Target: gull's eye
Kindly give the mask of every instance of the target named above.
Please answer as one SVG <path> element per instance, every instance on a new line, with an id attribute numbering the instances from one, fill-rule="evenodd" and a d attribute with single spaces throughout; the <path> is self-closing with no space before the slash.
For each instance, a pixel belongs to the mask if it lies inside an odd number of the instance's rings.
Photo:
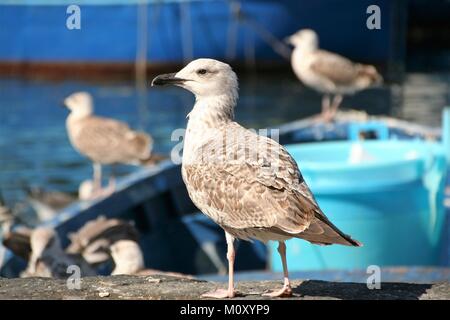
<path id="1" fill-rule="evenodd" d="M 206 74 L 207 72 L 207 70 L 205 69 L 199 69 L 198 71 L 197 69 L 197 74 L 202 75 Z"/>

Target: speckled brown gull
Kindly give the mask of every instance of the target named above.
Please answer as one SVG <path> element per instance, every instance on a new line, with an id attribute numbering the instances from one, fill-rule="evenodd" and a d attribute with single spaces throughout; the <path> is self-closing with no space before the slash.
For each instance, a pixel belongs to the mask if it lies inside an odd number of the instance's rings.
<path id="1" fill-rule="evenodd" d="M 64 100 L 65 105 L 71 112 L 66 121 L 66 126 L 70 141 L 75 149 L 90 159 L 94 164 L 94 176 L 95 192 L 101 189 L 101 165 L 128 164 L 137 165 L 148 160 L 151 156 L 153 140 L 147 133 L 134 131 L 127 124 L 117 120 L 93 115 L 93 104 L 91 95 L 85 92 L 78 92 L 71 95 Z"/>
<path id="2" fill-rule="evenodd" d="M 110 246 L 110 251 L 115 267 L 111 274 L 112 275 L 144 275 L 148 276 L 153 275 L 165 275 L 186 278 L 192 278 L 192 276 L 180 273 L 164 271 L 153 269 L 145 268 L 143 254 L 139 245 L 136 241 L 123 239 L 125 240 L 119 240 Z"/>
<path id="3" fill-rule="evenodd" d="M 12 231 L 6 232 L 3 237 L 3 245 L 10 250 L 16 255 L 28 261 L 27 269 L 22 273 L 22 277 L 40 276 L 45 277 L 67 277 L 66 268 L 73 263 L 81 267 L 82 275 L 94 275 L 97 267 L 111 260 L 111 247 L 116 243 L 123 241 L 137 241 L 138 237 L 138 232 L 132 224 L 126 221 L 117 219 L 108 219 L 104 216 L 100 216 L 96 219 L 88 222 L 81 228 L 77 232 L 69 234 L 70 242 L 69 246 L 64 251 L 61 246 L 60 239 L 54 230 L 50 228 L 40 227 L 33 230 L 28 228 L 16 228 Z"/>
<path id="4" fill-rule="evenodd" d="M 307 29 L 303 29 L 289 37 L 288 40 L 295 48 L 292 54 L 291 59 L 292 68 L 299 79 L 306 85 L 318 91 L 323 94 L 322 105 L 322 117 L 326 120 L 332 120 L 336 114 L 338 108 L 343 99 L 343 95 L 352 94 L 358 91 L 377 85 L 381 84 L 382 78 L 374 66 L 355 63 L 344 57 L 334 53 L 319 49 L 319 42 L 317 34 L 313 30 Z M 333 101 L 330 103 L 330 95 L 334 95 Z"/>
<path id="5" fill-rule="evenodd" d="M 160 75 L 153 80 L 152 85 L 174 84 L 193 92 L 196 97 L 196 102 L 190 114 L 184 141 L 182 164 L 182 175 L 190 196 L 196 206 L 224 229 L 228 245 L 229 277 L 228 290 L 218 290 L 204 296 L 219 298 L 232 297 L 236 294 L 234 290 L 233 269 L 235 255 L 234 238 L 279 241 L 279 250 L 283 264 L 285 281 L 282 290 L 268 293 L 272 296 L 290 295 L 292 291 L 289 283 L 286 259 L 286 247 L 284 241 L 292 237 L 301 238 L 317 244 L 340 244 L 354 246 L 360 246 L 358 242 L 344 234 L 331 223 L 320 209 L 308 187 L 304 181 L 295 161 L 282 146 L 273 140 L 256 134 L 233 121 L 234 115 L 233 111 L 238 98 L 238 83 L 236 75 L 227 64 L 211 59 L 197 59 L 175 74 Z"/>
<path id="6" fill-rule="evenodd" d="M 104 216 L 99 216 L 97 219 L 87 222 L 84 226 L 74 233 L 69 234 L 70 243 L 66 250 L 67 253 L 74 254 L 81 254 L 89 264 L 96 266 L 105 262 L 110 259 L 110 248 L 116 241 L 124 240 L 137 241 L 138 237 L 138 232 L 132 224 L 126 221 L 117 219 L 108 219 Z"/>
<path id="7" fill-rule="evenodd" d="M 43 227 L 38 227 L 31 232 L 30 239 L 30 244 L 31 252 L 26 270 L 21 273 L 21 277 L 42 277 L 65 278 L 69 277 L 68 270 L 68 266 L 76 266 L 80 268 L 80 276 L 92 276 L 96 274 L 95 270 L 85 261 L 81 255 L 74 255 L 66 253 L 62 248 L 59 237 L 54 229 Z"/>

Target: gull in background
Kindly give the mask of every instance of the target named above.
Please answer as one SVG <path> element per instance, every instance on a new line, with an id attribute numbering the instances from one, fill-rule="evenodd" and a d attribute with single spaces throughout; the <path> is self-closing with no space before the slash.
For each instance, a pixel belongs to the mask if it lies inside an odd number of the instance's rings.
<path id="1" fill-rule="evenodd" d="M 322 103 L 322 111 L 321 116 L 325 121 L 329 121 L 333 120 L 342 101 L 344 95 L 348 95 L 356 93 L 356 92 L 382 83 L 382 78 L 374 66 L 355 63 L 344 57 L 334 53 L 319 49 L 319 41 L 316 32 L 310 29 L 303 29 L 292 35 L 285 40 L 295 47 L 291 56 L 291 63 L 293 70 L 296 75 L 306 86 L 310 87 L 323 94 Z M 334 95 L 332 101 L 329 97 Z"/>
<path id="2" fill-rule="evenodd" d="M 279 242 L 278 250 L 281 257 L 284 273 L 284 284 L 281 290 L 266 293 L 271 297 L 292 295 L 292 291 L 288 276 L 285 241 L 293 237 L 307 240 L 313 243 L 322 245 L 337 244 L 352 246 L 361 246 L 358 242 L 342 232 L 329 221 L 318 205 L 302 176 L 296 163 L 285 148 L 272 139 L 261 136 L 243 127 L 234 121 L 234 111 L 238 97 L 238 78 L 229 65 L 212 59 L 198 59 L 191 62 L 179 72 L 157 76 L 152 80 L 152 85 L 175 85 L 191 91 L 196 97 L 195 105 L 190 113 L 184 140 L 182 163 L 182 175 L 190 197 L 196 206 L 224 229 L 228 248 L 227 253 L 229 273 L 228 289 L 207 293 L 204 297 L 223 298 L 235 296 L 234 284 L 235 238 L 247 240 L 256 239 L 265 242 L 272 240 Z"/>
<path id="3" fill-rule="evenodd" d="M 68 235 L 70 242 L 69 246 L 66 248 L 66 252 L 72 254 L 81 254 L 88 263 L 96 267 L 106 262 L 111 259 L 110 253 L 112 245 L 118 241 L 124 240 L 137 241 L 139 236 L 137 229 L 130 222 L 118 219 L 108 219 L 104 216 L 99 216 L 97 219 L 89 221 L 81 228 L 75 232 Z"/>
<path id="4" fill-rule="evenodd" d="M 95 270 L 83 259 L 82 255 L 75 255 L 67 254 L 63 249 L 58 235 L 53 229 L 44 227 L 38 227 L 31 232 L 30 239 L 30 244 L 31 252 L 29 256 L 29 261 L 26 269 L 21 275 L 21 277 L 43 277 L 66 278 L 68 275 L 67 271 L 69 266 L 74 265 L 80 267 L 82 277 L 83 276 L 91 276 L 96 275 Z"/>
<path id="5" fill-rule="evenodd" d="M 139 245 L 136 241 L 124 239 L 125 240 L 119 240 L 112 244 L 110 248 L 111 256 L 114 262 L 115 267 L 111 274 L 112 275 L 165 275 L 186 278 L 192 278 L 192 276 L 184 274 L 145 268 L 143 254 Z"/>
<path id="6" fill-rule="evenodd" d="M 66 121 L 66 126 L 69 138 L 72 145 L 78 152 L 87 157 L 93 162 L 94 174 L 94 192 L 97 197 L 100 191 L 100 197 L 106 193 L 101 193 L 102 188 L 101 165 L 107 165 L 122 164 L 139 165 L 148 163 L 151 158 L 151 154 L 153 143 L 153 139 L 146 133 L 132 130 L 126 123 L 114 119 L 96 116 L 93 113 L 93 105 L 92 96 L 86 92 L 77 92 L 67 97 L 64 101 L 65 106 L 71 111 Z M 109 193 L 114 192 L 115 188 L 115 180 L 111 176 L 109 188 Z"/>
<path id="7" fill-rule="evenodd" d="M 17 256 L 22 258 L 28 262 L 27 269 L 20 275 L 23 277 L 30 277 L 34 276 L 64 278 L 68 276 L 66 272 L 69 265 L 75 264 L 80 266 L 82 276 L 95 275 L 98 267 L 111 261 L 111 246 L 115 243 L 121 241 L 137 241 L 138 236 L 138 232 L 132 224 L 126 221 L 117 219 L 108 219 L 100 215 L 97 219 L 88 222 L 81 228 L 73 233 L 69 234 L 70 243 L 66 249 L 62 248 L 59 236 L 54 229 L 45 227 L 39 227 L 35 229 L 31 229 L 23 227 L 19 227 L 5 233 L 3 239 L 3 245 L 10 250 Z"/>
<path id="8" fill-rule="evenodd" d="M 91 200 L 97 196 L 107 193 L 107 190 L 103 190 L 94 192 L 94 184 L 92 180 L 84 180 L 79 186 L 78 193 L 78 197 L 70 193 L 53 190 L 46 190 L 42 187 L 25 185 L 24 189 L 27 195 L 27 201 L 36 213 L 39 221 L 47 221 L 53 218 L 63 209 L 78 200 L 84 201 Z"/>

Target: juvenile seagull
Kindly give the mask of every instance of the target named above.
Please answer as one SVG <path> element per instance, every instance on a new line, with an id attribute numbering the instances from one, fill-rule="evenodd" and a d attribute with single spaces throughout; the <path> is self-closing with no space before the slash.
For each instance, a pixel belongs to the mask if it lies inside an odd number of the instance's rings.
<path id="1" fill-rule="evenodd" d="M 313 30 L 307 29 L 303 29 L 287 38 L 287 41 L 295 47 L 291 57 L 291 64 L 295 74 L 304 84 L 322 93 L 322 112 L 321 116 L 327 121 L 333 120 L 344 95 L 353 94 L 356 92 L 382 83 L 382 78 L 373 65 L 365 65 L 353 62 L 344 57 L 334 53 L 319 49 L 319 42 L 317 34 Z M 330 95 L 335 95 L 331 103 L 330 100 Z"/>
<path id="2" fill-rule="evenodd" d="M 182 165 L 182 175 L 190 196 L 195 205 L 224 229 L 228 247 L 227 256 L 229 263 L 229 278 L 228 289 L 205 294 L 205 297 L 223 298 L 235 296 L 233 273 L 235 254 L 234 242 L 235 238 L 247 240 L 254 239 L 263 241 L 274 240 L 279 242 L 278 250 L 281 256 L 284 272 L 284 285 L 282 289 L 267 294 L 271 296 L 284 296 L 292 294 L 288 276 L 285 240 L 295 237 L 304 239 L 317 244 L 340 244 L 360 247 L 360 243 L 345 235 L 331 223 L 320 209 L 308 187 L 304 181 L 295 161 L 282 146 L 273 140 L 256 134 L 233 121 L 235 107 L 238 97 L 238 83 L 236 75 L 229 65 L 212 59 L 197 59 L 177 73 L 161 75 L 152 80 L 152 85 L 172 84 L 187 89 L 196 95 L 196 102 L 189 116 L 184 142 Z"/>
<path id="3" fill-rule="evenodd" d="M 127 124 L 113 119 L 101 117 L 93 115 L 93 104 L 91 95 L 86 92 L 78 92 L 71 95 L 64 100 L 64 104 L 71 112 L 66 121 L 66 126 L 70 141 L 74 148 L 80 153 L 86 156 L 93 162 L 94 172 L 94 184 L 95 192 L 101 191 L 101 165 L 127 164 L 138 165 L 147 161 L 151 156 L 153 141 L 151 137 L 146 133 L 131 130 Z M 114 183 L 111 179 L 110 188 L 114 192 Z"/>
<path id="4" fill-rule="evenodd" d="M 30 244 L 31 252 L 26 270 L 21 275 L 21 277 L 46 277 L 65 278 L 69 275 L 67 272 L 69 266 L 74 265 L 80 267 L 82 276 L 92 276 L 96 274 L 95 270 L 84 260 L 82 256 L 77 254 L 75 255 L 66 253 L 62 248 L 59 237 L 52 228 L 38 227 L 31 232 L 30 239 Z"/>
<path id="5" fill-rule="evenodd" d="M 118 241 L 124 240 L 137 241 L 139 237 L 138 230 L 130 223 L 128 221 L 116 219 L 108 219 L 104 216 L 99 216 L 97 219 L 89 221 L 81 228 L 75 232 L 68 235 L 70 243 L 65 251 L 70 254 L 81 254 L 88 263 L 94 266 L 98 266 L 110 259 L 111 246 Z"/>
<path id="6" fill-rule="evenodd" d="M 111 247 L 116 243 L 122 241 L 137 241 L 138 237 L 138 232 L 134 226 L 127 221 L 116 219 L 108 219 L 100 215 L 97 219 L 87 222 L 84 226 L 74 233 L 69 234 L 70 242 L 69 246 L 65 250 L 61 246 L 60 240 L 55 230 L 50 228 L 40 227 L 33 230 L 28 228 L 15 228 L 14 231 L 8 231 L 4 234 L 3 241 L 3 245 L 9 249 L 16 255 L 22 258 L 28 262 L 27 269 L 20 275 L 24 277 L 38 276 L 45 277 L 56 277 L 61 278 L 69 276 L 66 272 L 67 267 L 72 264 L 78 265 L 81 269 L 82 275 L 94 275 L 97 267 L 111 260 Z"/>
<path id="7" fill-rule="evenodd" d="M 84 180 L 79 186 L 78 193 L 78 197 L 70 193 L 53 190 L 46 190 L 40 187 L 34 186 L 32 187 L 28 186 L 24 186 L 24 189 L 27 194 L 27 201 L 36 213 L 40 221 L 47 221 L 57 216 L 59 212 L 77 200 L 85 201 L 90 200 L 104 193 L 107 194 L 108 189 L 101 192 L 95 192 L 94 184 L 92 180 Z"/>
<path id="8" fill-rule="evenodd" d="M 123 274 L 132 275 L 165 275 L 186 278 L 192 278 L 192 276 L 184 274 L 145 268 L 143 254 L 139 245 L 136 241 L 124 239 L 125 240 L 119 240 L 110 246 L 111 256 L 116 266 L 110 275 L 125 275 Z"/>

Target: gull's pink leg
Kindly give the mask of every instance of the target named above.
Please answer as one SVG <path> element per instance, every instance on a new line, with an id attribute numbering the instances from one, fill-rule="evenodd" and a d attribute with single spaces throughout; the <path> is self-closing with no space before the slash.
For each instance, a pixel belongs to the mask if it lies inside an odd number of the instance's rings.
<path id="1" fill-rule="evenodd" d="M 324 95 L 322 98 L 322 114 L 325 114 L 329 112 L 330 106 L 330 96 L 328 95 Z"/>
<path id="2" fill-rule="evenodd" d="M 328 122 L 330 121 L 331 111 L 331 103 L 330 96 L 327 94 L 325 94 L 322 98 L 322 108 L 321 113 L 318 118 L 317 120 L 322 121 Z"/>
<path id="3" fill-rule="evenodd" d="M 101 164 L 97 163 L 94 163 L 93 166 L 93 183 L 94 191 L 98 191 L 98 190 L 102 189 L 102 171 Z"/>
<path id="4" fill-rule="evenodd" d="M 229 233 L 225 232 L 227 244 L 227 255 L 229 270 L 229 274 L 228 289 L 217 289 L 216 291 L 205 293 L 201 297 L 222 299 L 227 298 L 231 298 L 235 297 L 234 284 L 234 269 L 235 253 L 234 242 L 235 238 L 231 235 Z"/>
<path id="5" fill-rule="evenodd" d="M 99 190 L 98 191 L 95 195 L 96 198 L 101 197 L 107 197 L 114 193 L 116 190 L 116 181 L 114 173 L 114 165 L 112 165 L 111 168 L 111 174 L 109 180 L 108 186 Z"/>
<path id="6" fill-rule="evenodd" d="M 102 196 L 102 190 L 103 192 L 102 185 L 102 169 L 101 164 L 97 163 L 93 163 L 93 185 L 90 199 L 94 199 Z"/>
<path id="7" fill-rule="evenodd" d="M 109 178 L 109 182 L 107 187 L 103 189 L 102 188 L 101 196 L 108 196 L 114 193 L 116 189 L 116 181 L 114 176 L 112 176 Z"/>
<path id="8" fill-rule="evenodd" d="M 284 284 L 282 289 L 263 294 L 263 296 L 276 297 L 287 297 L 292 296 L 292 291 L 288 275 L 288 270 L 286 256 L 286 246 L 283 240 L 279 242 L 278 251 L 282 260 L 283 271 L 284 275 Z"/>
<path id="9" fill-rule="evenodd" d="M 336 95 L 333 99 L 330 109 L 330 120 L 334 120 L 335 116 L 336 116 L 338 109 L 341 103 L 342 103 L 343 97 L 342 95 Z"/>

